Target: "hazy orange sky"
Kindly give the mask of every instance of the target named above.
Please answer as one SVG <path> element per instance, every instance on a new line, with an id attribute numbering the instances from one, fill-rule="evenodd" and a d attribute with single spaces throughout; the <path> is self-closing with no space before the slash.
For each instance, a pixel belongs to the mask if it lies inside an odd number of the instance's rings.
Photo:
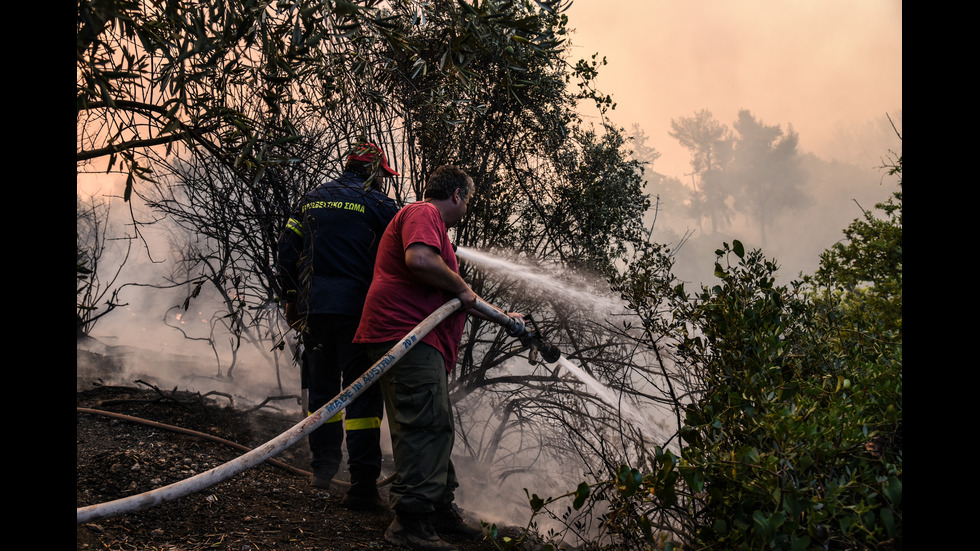
<path id="1" fill-rule="evenodd" d="M 573 30 L 571 62 L 599 52 L 609 63 L 600 69 L 598 86 L 618 103 L 611 120 L 629 131 L 634 123 L 639 124 L 661 155 L 653 169 L 672 177 L 689 171 L 689 154 L 667 134 L 672 120 L 707 108 L 718 121 L 730 126 L 741 108 L 749 109 L 760 121 L 787 129 L 789 124 L 800 134 L 800 150 L 828 158 L 834 131 L 840 125 L 859 125 L 888 114 L 894 118 L 902 107 L 902 0 L 575 0 L 567 13 Z"/>

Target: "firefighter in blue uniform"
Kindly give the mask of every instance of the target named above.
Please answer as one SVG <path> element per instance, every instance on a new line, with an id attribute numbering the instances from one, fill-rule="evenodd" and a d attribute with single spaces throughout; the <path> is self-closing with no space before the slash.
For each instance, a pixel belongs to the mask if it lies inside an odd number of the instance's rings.
<path id="1" fill-rule="evenodd" d="M 305 196 L 296 212 L 291 216 L 279 241 L 277 263 L 287 322 L 302 334 L 309 400 L 308 412 L 316 411 L 372 366 L 361 346 L 351 342 L 358 326 L 365 297 L 371 281 L 378 243 L 386 227 L 398 210 L 393 200 L 384 193 L 386 178 L 399 175 L 389 164 L 382 150 L 372 143 L 360 142 L 348 157 L 342 176 L 319 186 Z M 382 507 L 376 484 L 381 471 L 380 427 L 383 414 L 383 402 L 379 385 L 372 385 L 347 407 L 343 420 L 340 412 L 309 435 L 313 486 L 328 490 L 340 467 L 345 429 L 351 485 L 342 503 L 353 510 Z"/>

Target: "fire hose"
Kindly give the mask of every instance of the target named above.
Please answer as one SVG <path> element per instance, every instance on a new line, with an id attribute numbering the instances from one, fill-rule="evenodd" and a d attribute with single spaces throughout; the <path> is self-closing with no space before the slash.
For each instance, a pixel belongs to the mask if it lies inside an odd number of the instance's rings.
<path id="1" fill-rule="evenodd" d="M 76 515 L 77 524 L 95 521 L 141 510 L 203 490 L 255 466 L 287 449 L 343 409 L 369 386 L 374 383 L 434 328 L 461 307 L 460 299 L 454 298 L 443 305 L 419 324 L 360 377 L 325 405 L 283 433 L 262 445 L 226 463 L 178 482 L 139 494 L 103 503 L 77 508 Z M 492 321 L 505 327 L 509 334 L 540 353 L 549 362 L 557 361 L 559 356 L 557 349 L 544 341 L 536 330 L 527 328 L 521 320 L 508 316 L 480 299 L 473 308 Z"/>

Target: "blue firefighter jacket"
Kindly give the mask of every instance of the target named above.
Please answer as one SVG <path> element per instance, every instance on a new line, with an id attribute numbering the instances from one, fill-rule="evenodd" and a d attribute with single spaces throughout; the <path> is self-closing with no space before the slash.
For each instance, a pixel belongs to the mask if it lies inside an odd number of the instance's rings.
<path id="1" fill-rule="evenodd" d="M 339 179 L 322 184 L 307 194 L 289 220 L 278 242 L 277 266 L 282 293 L 285 299 L 298 301 L 299 314 L 339 314 L 359 317 L 371 281 L 378 244 L 388 224 L 398 210 L 393 200 L 374 188 L 365 189 L 365 179 L 346 171 Z"/>

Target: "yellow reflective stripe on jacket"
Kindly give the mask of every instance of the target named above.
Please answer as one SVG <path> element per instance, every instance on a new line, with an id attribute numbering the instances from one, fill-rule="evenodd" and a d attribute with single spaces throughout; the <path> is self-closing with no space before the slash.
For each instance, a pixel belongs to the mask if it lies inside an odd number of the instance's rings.
<path id="1" fill-rule="evenodd" d="M 286 226 L 287 229 L 291 230 L 299 236 L 302 237 L 303 235 L 302 227 L 302 223 L 298 220 L 292 217 L 288 219 Z"/>
<path id="2" fill-rule="evenodd" d="M 381 427 L 381 418 L 377 417 L 369 417 L 367 418 L 363 418 L 347 419 L 345 422 L 345 426 L 347 431 L 356 430 L 375 429 Z"/>

